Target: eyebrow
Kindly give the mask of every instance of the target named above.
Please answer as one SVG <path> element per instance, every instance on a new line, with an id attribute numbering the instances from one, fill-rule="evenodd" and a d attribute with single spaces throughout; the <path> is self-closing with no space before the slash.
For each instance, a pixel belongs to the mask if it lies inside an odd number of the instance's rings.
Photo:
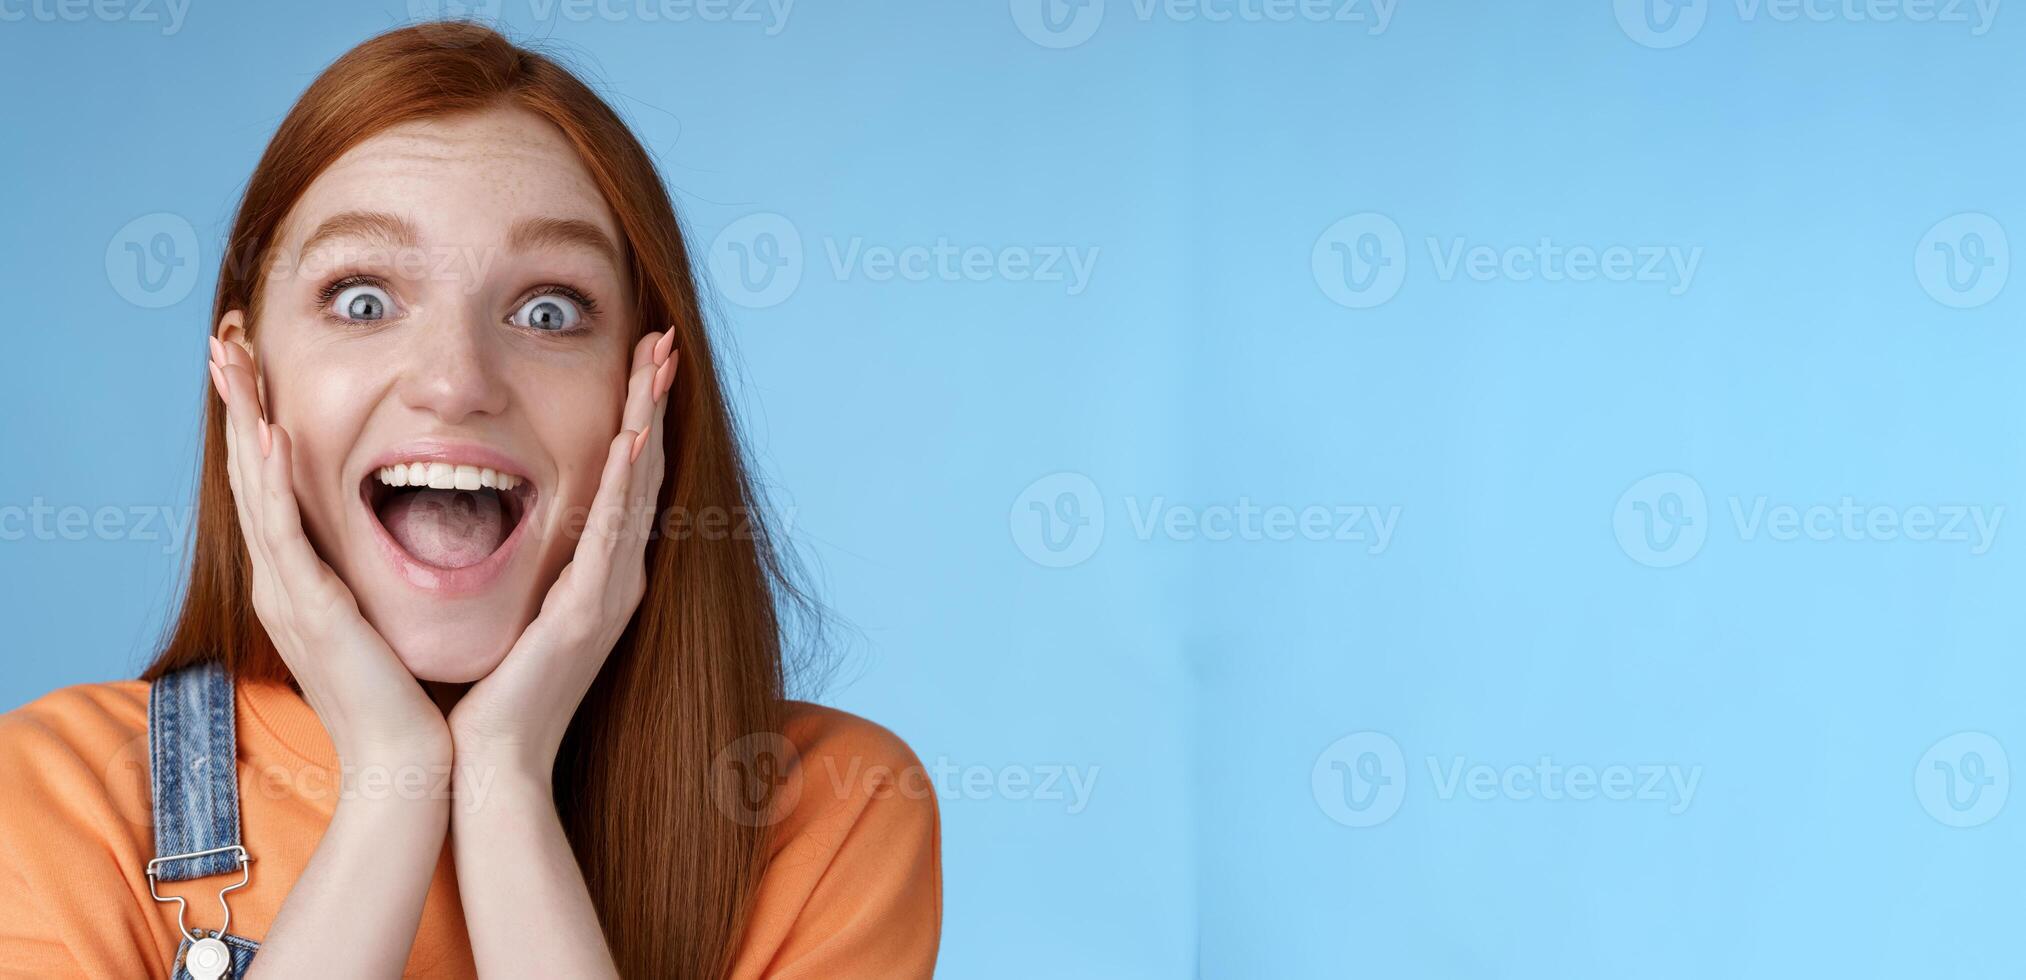
<path id="1" fill-rule="evenodd" d="M 544 217 L 520 219 L 511 228 L 508 238 L 509 248 L 516 251 L 527 251 L 544 246 L 576 247 L 588 249 L 601 255 L 616 268 L 624 267 L 619 247 L 595 224 L 587 220 Z"/>
<path id="2" fill-rule="evenodd" d="M 307 238 L 299 251 L 306 254 L 322 244 L 335 239 L 348 238 L 378 239 L 388 244 L 400 246 L 412 246 L 418 237 L 413 228 L 405 219 L 387 212 L 348 210 L 333 215 L 322 222 Z"/>
<path id="3" fill-rule="evenodd" d="M 595 223 L 580 219 L 538 217 L 521 219 L 511 227 L 507 244 L 513 251 L 528 251 L 545 246 L 578 247 L 598 253 L 616 268 L 624 268 L 619 247 Z M 305 241 L 300 251 L 305 254 L 330 241 L 346 238 L 377 240 L 393 246 L 412 247 L 419 237 L 410 223 L 398 215 L 379 211 L 347 210 L 333 215 L 321 222 Z"/>

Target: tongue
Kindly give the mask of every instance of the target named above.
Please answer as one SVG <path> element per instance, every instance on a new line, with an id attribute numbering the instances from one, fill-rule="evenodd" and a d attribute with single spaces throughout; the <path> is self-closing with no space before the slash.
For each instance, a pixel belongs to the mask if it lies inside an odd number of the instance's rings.
<path id="1" fill-rule="evenodd" d="M 425 489 L 394 493 L 382 505 L 378 517 L 398 543 L 416 559 L 442 568 L 460 568 L 478 563 L 498 549 L 509 532 L 497 493 L 490 490 L 474 491 Z"/>

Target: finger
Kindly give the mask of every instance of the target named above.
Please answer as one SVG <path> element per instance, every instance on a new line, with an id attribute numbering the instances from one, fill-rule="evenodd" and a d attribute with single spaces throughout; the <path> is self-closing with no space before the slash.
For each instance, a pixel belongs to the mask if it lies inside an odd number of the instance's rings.
<path id="1" fill-rule="evenodd" d="M 265 394 L 264 377 L 250 351 L 242 342 L 228 341 L 220 344 L 224 351 L 226 364 L 239 366 L 244 368 L 253 382 L 252 390 L 254 406 L 262 418 L 268 417 Z"/>
<path id="2" fill-rule="evenodd" d="M 231 390 L 228 400 L 229 418 L 242 435 L 257 440 L 262 457 L 268 452 L 268 440 L 265 434 L 265 421 L 259 406 L 256 381 L 251 368 L 234 359 L 220 368 Z M 226 344 L 228 351 L 235 349 L 236 345 Z"/>
<path id="3" fill-rule="evenodd" d="M 237 431 L 231 420 L 230 389 L 229 384 L 218 362 L 214 361 L 208 365 L 210 375 L 224 410 L 223 425 L 227 478 L 236 515 L 241 527 L 243 537 L 250 537 L 253 531 L 246 504 L 245 480 L 241 477 Z M 253 547 L 249 541 L 249 551 Z"/>
<path id="4" fill-rule="evenodd" d="M 638 460 L 644 447 L 651 441 L 658 443 L 660 437 L 660 421 L 666 414 L 666 396 L 673 386 L 680 358 L 680 351 L 671 351 L 670 356 L 659 364 L 655 371 L 648 394 L 651 401 L 648 423 L 642 429 L 632 453 L 633 459 Z"/>
<path id="5" fill-rule="evenodd" d="M 252 375 L 252 359 L 238 343 L 221 342 L 225 358 L 218 371 L 227 385 L 228 465 L 244 538 L 255 577 L 269 594 L 281 593 L 264 520 L 265 474 L 261 463 L 271 455 L 271 438 L 266 421 L 260 416 Z"/>
<path id="6" fill-rule="evenodd" d="M 251 505 L 259 490 L 258 470 L 249 461 L 258 458 L 258 449 L 251 440 L 262 424 L 250 403 L 249 387 L 244 379 L 245 371 L 228 363 L 215 368 L 225 391 L 228 476 L 231 482 L 244 533 L 250 549 L 259 548 L 258 520 Z"/>
<path id="7" fill-rule="evenodd" d="M 601 587 L 610 567 L 610 556 L 626 532 L 625 511 L 630 489 L 631 470 L 628 455 L 637 433 L 623 429 L 608 446 L 608 454 L 585 528 L 579 539 L 572 562 L 591 571 L 583 572 L 596 580 L 595 586 Z"/>
<path id="8" fill-rule="evenodd" d="M 237 365 L 229 364 L 219 369 L 227 388 L 228 465 L 236 499 L 239 503 L 242 526 L 250 549 L 259 550 L 263 546 L 257 503 L 263 482 L 257 461 L 265 455 L 265 447 L 255 444 L 260 440 L 253 434 L 263 431 L 266 427 L 253 405 L 251 386 L 245 370 Z"/>
<path id="9" fill-rule="evenodd" d="M 673 353 L 658 369 L 654 390 L 655 398 L 649 427 L 641 432 L 632 451 L 634 471 L 632 481 L 635 488 L 632 501 L 636 516 L 636 533 L 640 536 L 643 549 L 655 515 L 665 468 L 665 432 L 670 399 L 666 397 L 672 385 L 680 351 Z"/>
<path id="10" fill-rule="evenodd" d="M 304 588 L 327 584 L 325 565 L 308 541 L 301 522 L 298 501 L 293 492 L 292 473 L 292 440 L 280 425 L 271 425 L 273 451 L 263 463 L 262 534 L 278 581 L 298 596 Z"/>
<path id="11" fill-rule="evenodd" d="M 653 405 L 652 389 L 657 365 L 653 359 L 654 335 L 648 335 L 635 345 L 629 373 L 626 398 L 622 416 L 622 428 L 630 429 L 637 433 L 645 430 L 648 426 Z"/>
<path id="12" fill-rule="evenodd" d="M 256 450 L 231 421 L 229 404 L 225 428 L 226 464 L 233 506 L 247 563 L 251 599 L 255 610 L 265 622 L 281 592 L 274 578 L 268 556 L 257 503 L 259 481 L 248 461 L 256 458 Z"/>

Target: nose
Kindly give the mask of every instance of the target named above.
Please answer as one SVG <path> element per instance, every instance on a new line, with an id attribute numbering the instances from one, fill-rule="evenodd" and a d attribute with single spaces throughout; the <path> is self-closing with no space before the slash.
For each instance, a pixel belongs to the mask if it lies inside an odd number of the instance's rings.
<path id="1" fill-rule="evenodd" d="M 457 315 L 419 324 L 409 331 L 399 365 L 398 390 L 405 406 L 434 415 L 446 424 L 462 423 L 474 415 L 497 414 L 506 409 L 508 389 L 500 373 L 495 331 L 474 311 L 468 315 Z"/>

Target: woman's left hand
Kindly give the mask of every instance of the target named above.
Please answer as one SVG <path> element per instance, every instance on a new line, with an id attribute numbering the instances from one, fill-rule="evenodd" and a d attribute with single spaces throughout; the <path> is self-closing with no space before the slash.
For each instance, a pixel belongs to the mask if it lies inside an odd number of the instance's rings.
<path id="1" fill-rule="evenodd" d="M 679 358 L 672 329 L 643 337 L 634 347 L 621 432 L 611 442 L 599 485 L 574 554 L 545 597 L 541 609 L 498 667 L 470 688 L 448 715 L 454 750 L 460 769 L 475 758 L 513 767 L 546 782 L 570 720 L 640 603 L 646 584 L 644 551 L 653 525 L 665 464 L 662 440 L 667 401 Z"/>

